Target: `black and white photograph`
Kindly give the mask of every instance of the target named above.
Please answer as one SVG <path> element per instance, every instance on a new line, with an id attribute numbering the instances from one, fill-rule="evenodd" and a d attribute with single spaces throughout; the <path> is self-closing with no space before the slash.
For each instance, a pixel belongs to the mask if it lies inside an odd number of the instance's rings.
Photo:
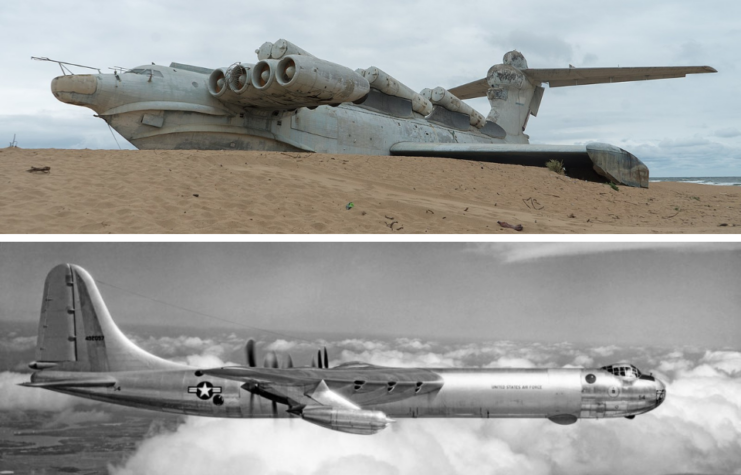
<path id="1" fill-rule="evenodd" d="M 734 243 L 342 243 L 273 242 L 249 243 L 107 243 L 1 243 L 0 278 L 2 459 L 4 473 L 33 473 L 42 458 L 48 473 L 358 473 L 612 473 L 616 471 L 650 473 L 735 473 L 741 463 L 741 352 L 740 244 Z"/>

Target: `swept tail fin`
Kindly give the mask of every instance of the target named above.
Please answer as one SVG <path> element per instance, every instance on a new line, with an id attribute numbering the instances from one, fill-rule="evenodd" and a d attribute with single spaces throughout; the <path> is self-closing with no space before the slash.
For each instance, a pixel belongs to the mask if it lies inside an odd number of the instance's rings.
<path id="1" fill-rule="evenodd" d="M 63 371 L 92 372 L 105 372 L 166 369 L 183 369 L 182 365 L 165 360 L 144 351 L 128 339 L 114 323 L 93 278 L 81 267 L 70 264 L 61 264 L 52 269 L 46 277 L 39 326 L 35 361 L 30 366 L 34 369 L 52 368 Z"/>

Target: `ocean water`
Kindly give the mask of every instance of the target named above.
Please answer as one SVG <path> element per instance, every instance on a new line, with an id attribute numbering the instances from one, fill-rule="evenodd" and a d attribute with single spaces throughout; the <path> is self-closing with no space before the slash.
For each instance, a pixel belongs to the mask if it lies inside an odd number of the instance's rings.
<path id="1" fill-rule="evenodd" d="M 741 186 L 741 177 L 658 177 L 654 178 L 650 178 L 649 182 L 679 182 L 711 185 L 726 186 Z"/>

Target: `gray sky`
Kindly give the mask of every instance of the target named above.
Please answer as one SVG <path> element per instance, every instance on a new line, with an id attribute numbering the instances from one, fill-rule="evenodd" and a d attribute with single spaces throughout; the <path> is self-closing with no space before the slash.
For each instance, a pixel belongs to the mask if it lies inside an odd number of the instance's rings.
<path id="1" fill-rule="evenodd" d="M 527 129 L 533 143 L 572 144 L 598 140 L 626 148 L 647 163 L 654 176 L 741 176 L 741 99 L 738 92 L 741 3 L 730 0 L 706 3 L 687 0 L 602 2 L 504 1 L 440 0 L 355 2 L 339 1 L 308 2 L 290 1 L 251 2 L 224 0 L 216 3 L 191 0 L 145 2 L 130 0 L 111 2 L 41 0 L 33 2 L 5 2 L 0 20 L 0 40 L 5 46 L 0 54 L 3 66 L 0 82 L 0 144 L 8 143 L 17 132 L 19 145 L 25 148 L 117 148 L 108 128 L 87 109 L 60 103 L 50 94 L 49 83 L 60 72 L 56 64 L 32 62 L 30 56 L 40 56 L 103 68 L 175 61 L 216 68 L 238 61 L 255 62 L 254 49 L 264 42 L 285 38 L 324 59 L 355 68 L 377 65 L 414 89 L 439 86 L 450 87 L 480 78 L 510 50 L 517 48 L 525 54 L 530 67 L 692 65 L 710 65 L 719 70 L 719 74 L 649 82 L 548 89 L 537 118 L 531 118 Z M 484 99 L 470 102 L 482 113 L 488 113 L 488 103 Z"/>
<path id="2" fill-rule="evenodd" d="M 646 243 L 529 243 L 525 244 L 387 243 L 0 243 L 0 319 L 37 321 L 45 275 L 56 264 L 66 262 L 80 264 L 92 274 L 118 324 L 151 323 L 209 328 L 220 323 L 131 293 L 139 294 L 195 311 L 272 331 L 336 333 L 366 337 L 370 335 L 499 340 L 561 341 L 662 346 L 685 345 L 737 348 L 741 330 L 741 294 L 737 291 L 741 266 L 741 245 L 733 243 L 670 244 Z"/>

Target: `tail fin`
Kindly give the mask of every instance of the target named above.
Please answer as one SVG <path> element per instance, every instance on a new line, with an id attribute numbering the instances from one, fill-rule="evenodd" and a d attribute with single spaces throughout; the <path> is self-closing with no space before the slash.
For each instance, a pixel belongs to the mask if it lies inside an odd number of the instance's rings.
<path id="1" fill-rule="evenodd" d="M 548 83 L 550 88 L 558 87 L 685 77 L 688 74 L 711 73 L 717 72 L 714 68 L 707 66 L 643 67 L 613 68 L 568 68 L 534 69 L 529 68 L 523 55 L 517 51 L 510 51 L 503 57 L 503 63 L 491 67 L 485 78 L 450 89 L 450 93 L 463 100 L 481 97 L 488 97 L 492 108 L 487 119 L 495 122 L 503 128 L 509 136 L 517 136 L 524 132 L 529 115 L 536 116 L 544 93 L 542 83 Z"/>
<path id="2" fill-rule="evenodd" d="M 183 369 L 181 365 L 159 358 L 139 348 L 120 331 L 113 321 L 92 277 L 81 267 L 69 264 L 61 264 L 52 269 L 46 277 L 40 318 L 35 362 L 30 365 L 34 369 L 53 368 L 58 371 L 101 372 L 167 369 Z"/>

